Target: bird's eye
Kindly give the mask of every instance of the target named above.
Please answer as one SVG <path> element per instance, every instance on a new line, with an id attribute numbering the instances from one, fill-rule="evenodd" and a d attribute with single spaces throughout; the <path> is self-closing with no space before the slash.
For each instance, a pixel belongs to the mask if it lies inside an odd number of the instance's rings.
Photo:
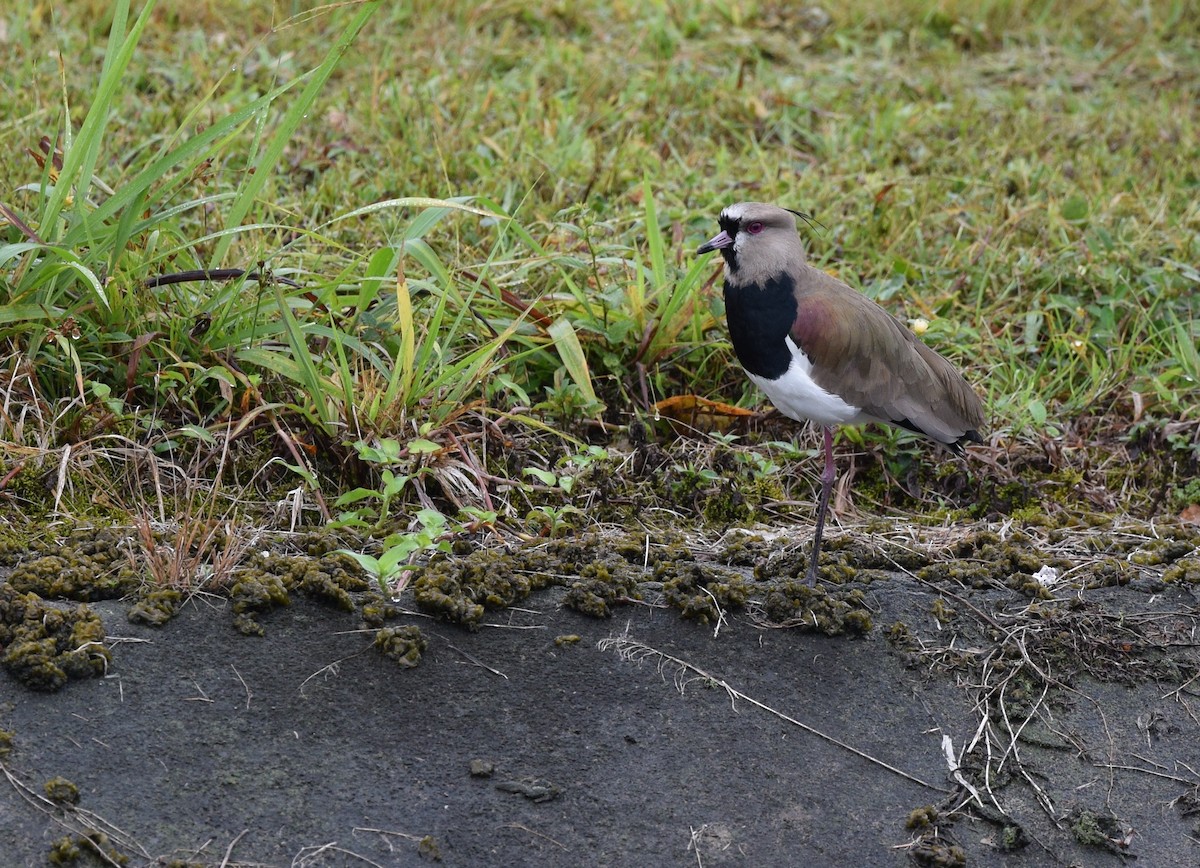
<path id="1" fill-rule="evenodd" d="M 762 222 L 755 221 L 750 223 L 745 227 L 747 231 L 752 234 L 758 234 L 762 231 L 764 227 Z"/>

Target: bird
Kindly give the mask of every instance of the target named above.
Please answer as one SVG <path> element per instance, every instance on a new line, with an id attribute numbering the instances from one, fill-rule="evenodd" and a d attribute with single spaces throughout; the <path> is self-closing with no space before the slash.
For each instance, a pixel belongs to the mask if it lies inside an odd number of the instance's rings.
<path id="1" fill-rule="evenodd" d="M 833 450 L 834 428 L 846 424 L 883 423 L 916 432 L 960 456 L 966 443 L 983 441 L 979 432 L 985 421 L 983 404 L 970 384 L 949 361 L 921 341 L 909 328 L 874 301 L 824 271 L 809 264 L 795 218 L 809 219 L 808 215 L 766 203 L 742 202 L 725 207 L 717 218 L 721 231 L 698 248 L 697 256 L 719 250 L 724 260 L 724 297 L 728 330 L 735 354 L 750 379 L 783 415 L 798 421 L 810 420 L 822 428 L 825 461 L 806 582 L 815 586 L 824 524 L 836 471 Z"/>

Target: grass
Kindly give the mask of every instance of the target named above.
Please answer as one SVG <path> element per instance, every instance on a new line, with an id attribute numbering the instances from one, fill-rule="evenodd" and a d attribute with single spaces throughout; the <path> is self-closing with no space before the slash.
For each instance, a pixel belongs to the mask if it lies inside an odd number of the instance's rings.
<path id="1" fill-rule="evenodd" d="M 613 441 L 661 399 L 691 394 L 753 406 L 763 401 L 737 369 L 723 327 L 717 264 L 693 256 L 723 204 L 753 197 L 813 212 L 824 228 L 806 236 L 811 258 L 904 318 L 928 320 L 927 341 L 957 361 L 986 398 L 994 444 L 1044 443 L 1162 457 L 1155 482 L 1180 491 L 1199 465 L 1200 111 L 1196 107 L 1200 9 L 1191 1 L 1059 5 L 1028 0 L 979 4 L 889 0 L 829 11 L 770 2 L 344 4 L 302 11 L 297 4 L 81 2 L 0 17 L 0 39 L 9 57 L 0 96 L 0 385 L 0 436 L 14 455 L 0 472 L 58 470 L 64 445 L 79 452 L 113 434 L 137 440 L 161 456 L 219 450 L 240 438 L 247 462 L 279 458 L 278 489 L 304 481 L 315 498 L 382 480 L 354 443 L 425 438 L 440 448 L 412 478 L 442 477 L 450 506 L 494 510 L 503 480 L 524 475 L 462 440 L 492 430 L 560 433 L 562 448 L 539 447 L 542 473 L 590 440 Z M 236 278 L 147 284 L 159 275 L 234 268 Z M 412 488 L 398 498 L 428 509 L 441 494 Z M 890 433 L 850 437 L 867 449 Z"/>

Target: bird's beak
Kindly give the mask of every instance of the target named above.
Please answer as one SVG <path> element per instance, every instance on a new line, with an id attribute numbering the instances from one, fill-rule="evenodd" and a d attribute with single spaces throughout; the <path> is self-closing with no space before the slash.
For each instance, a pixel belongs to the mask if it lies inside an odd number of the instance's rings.
<path id="1" fill-rule="evenodd" d="M 734 242 L 733 238 L 723 229 L 720 233 L 699 247 L 697 251 L 697 255 L 702 255 L 712 251 L 732 246 Z"/>

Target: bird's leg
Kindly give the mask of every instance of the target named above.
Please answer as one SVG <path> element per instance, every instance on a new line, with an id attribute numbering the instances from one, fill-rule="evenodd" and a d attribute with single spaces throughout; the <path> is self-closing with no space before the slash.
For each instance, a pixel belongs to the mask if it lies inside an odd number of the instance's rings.
<path id="1" fill-rule="evenodd" d="M 833 432 L 831 426 L 823 426 L 825 466 L 821 476 L 822 488 L 817 508 L 816 523 L 810 559 L 807 574 L 807 582 L 810 586 L 815 585 L 824 525 L 830 495 L 836 476 L 836 470 L 834 461 L 832 436 Z"/>

